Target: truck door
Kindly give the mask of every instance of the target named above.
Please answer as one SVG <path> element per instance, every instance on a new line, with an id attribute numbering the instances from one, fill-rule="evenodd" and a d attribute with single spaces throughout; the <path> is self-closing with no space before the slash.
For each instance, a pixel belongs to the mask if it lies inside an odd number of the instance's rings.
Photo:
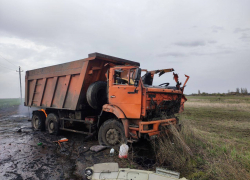
<path id="1" fill-rule="evenodd" d="M 139 119 L 141 114 L 141 102 L 142 94 L 141 83 L 140 81 L 138 87 L 134 87 L 134 79 L 136 68 L 132 67 L 122 67 L 120 68 L 111 68 L 110 70 L 109 83 L 109 104 L 114 105 L 115 105 L 121 109 L 124 113 L 127 118 L 135 118 Z"/>

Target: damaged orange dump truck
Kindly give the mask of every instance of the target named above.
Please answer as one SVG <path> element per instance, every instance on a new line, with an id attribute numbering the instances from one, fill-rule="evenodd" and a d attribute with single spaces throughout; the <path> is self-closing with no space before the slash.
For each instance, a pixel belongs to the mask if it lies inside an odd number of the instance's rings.
<path id="1" fill-rule="evenodd" d="M 140 63 L 110 56 L 98 53 L 91 53 L 88 58 L 48 67 L 26 71 L 25 84 L 25 106 L 40 108 L 40 110 L 33 111 L 32 122 L 32 127 L 36 130 L 47 130 L 48 133 L 58 135 L 62 130 L 85 134 L 90 137 L 98 133 L 98 139 L 100 144 L 108 146 L 115 146 L 123 143 L 136 141 L 141 138 L 145 138 L 149 139 L 158 136 L 163 128 L 171 124 L 179 126 L 178 118 L 174 115 L 183 111 L 186 99 L 183 93 L 185 85 L 189 78 L 188 75 L 183 87 L 178 80 L 178 75 L 174 73 L 173 74 L 176 85 L 171 87 L 168 82 L 161 84 L 157 86 L 153 85 L 154 76 L 172 72 L 175 69 L 166 69 L 149 71 L 140 68 Z M 144 70 L 144 76 L 141 75 Z"/>

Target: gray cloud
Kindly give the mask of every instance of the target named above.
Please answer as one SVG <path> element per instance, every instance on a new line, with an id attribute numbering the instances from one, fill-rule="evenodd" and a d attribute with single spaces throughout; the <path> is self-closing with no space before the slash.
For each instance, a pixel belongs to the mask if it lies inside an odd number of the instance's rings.
<path id="1" fill-rule="evenodd" d="M 250 28 L 235 28 L 234 33 L 244 32 L 249 31 L 250 31 Z"/>
<path id="2" fill-rule="evenodd" d="M 224 30 L 224 27 L 218 26 L 213 26 L 211 27 L 212 31 L 212 32 L 216 33 L 221 31 Z"/>
<path id="3" fill-rule="evenodd" d="M 229 50 L 225 50 L 223 51 L 209 52 L 210 53 L 203 52 L 205 53 L 193 52 L 188 55 L 201 56 L 210 56 L 217 55 L 230 54 L 234 52 Z"/>
<path id="4" fill-rule="evenodd" d="M 17 69 L 19 65 L 25 70 L 38 68 L 71 61 L 87 57 L 88 53 L 98 52 L 141 62 L 141 67 L 147 69 L 174 68 L 179 75 L 187 74 L 191 77 L 185 93 L 197 92 L 198 88 L 203 87 L 208 92 L 225 92 L 236 87 L 244 87 L 250 75 L 249 69 L 250 47 L 241 41 L 248 42 L 247 28 L 237 30 L 238 27 L 248 27 L 250 14 L 249 9 L 250 5 L 249 1 L 232 2 L 211 0 L 206 2 L 194 1 L 176 1 L 172 2 L 159 0 L 153 1 L 134 0 L 120 1 L 104 0 L 106 1 L 80 0 L 65 1 L 55 0 L 38 0 L 34 1 L 23 0 L 21 1 L 1 1 L 0 10 L 0 55 L 14 63 L 15 67 L 0 57 L 0 98 L 9 97 L 19 97 L 18 73 L 9 69 Z M 240 38 L 232 30 L 236 30 L 239 35 L 244 32 Z M 162 79 L 154 81 L 160 85 Z M 22 80 L 24 83 L 24 73 L 22 73 Z M 246 88 L 250 89 L 250 85 L 248 83 Z M 193 13 L 199 10 L 199 14 Z"/>
<path id="5" fill-rule="evenodd" d="M 189 47 L 204 46 L 206 45 L 205 41 L 199 40 L 198 41 L 194 41 L 184 42 L 178 42 L 174 43 L 175 45 Z"/>
<path id="6" fill-rule="evenodd" d="M 168 56 L 177 57 L 181 57 L 188 56 L 184 53 L 176 52 L 167 52 L 169 53 L 164 53 L 158 54 L 158 57 L 170 57 Z"/>
<path id="7" fill-rule="evenodd" d="M 214 40 L 213 40 L 208 41 L 209 44 L 214 44 L 218 42 Z"/>
<path id="8" fill-rule="evenodd" d="M 180 57 L 178 58 L 185 57 L 200 56 L 212 56 L 217 55 L 230 54 L 234 52 L 230 50 L 221 50 L 223 51 L 207 52 L 186 52 L 188 53 L 174 52 L 163 53 L 156 55 L 159 57 Z"/>
<path id="9" fill-rule="evenodd" d="M 241 39 L 243 41 L 250 41 L 250 36 L 248 34 L 244 33 L 242 33 L 241 37 L 238 38 Z"/>

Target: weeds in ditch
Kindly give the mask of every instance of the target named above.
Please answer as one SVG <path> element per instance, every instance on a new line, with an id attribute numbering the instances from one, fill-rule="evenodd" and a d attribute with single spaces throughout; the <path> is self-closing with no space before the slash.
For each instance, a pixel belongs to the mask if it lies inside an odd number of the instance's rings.
<path id="1" fill-rule="evenodd" d="M 214 179 L 222 180 L 231 179 L 237 179 L 246 180 L 250 179 L 250 155 L 249 150 L 250 146 L 249 135 L 250 129 L 249 131 L 250 122 L 248 121 L 250 116 L 249 111 L 235 109 L 232 111 L 230 106 L 220 107 L 214 108 L 211 102 L 206 108 L 197 106 L 200 104 L 188 106 L 186 108 L 184 114 L 180 120 L 183 126 L 182 131 L 179 132 L 171 126 L 170 130 L 173 136 L 171 136 L 166 134 L 157 140 L 157 142 L 152 142 L 155 150 L 155 155 L 159 166 L 166 166 L 166 168 L 180 172 L 182 177 L 183 176 L 189 179 L 197 180 Z"/>

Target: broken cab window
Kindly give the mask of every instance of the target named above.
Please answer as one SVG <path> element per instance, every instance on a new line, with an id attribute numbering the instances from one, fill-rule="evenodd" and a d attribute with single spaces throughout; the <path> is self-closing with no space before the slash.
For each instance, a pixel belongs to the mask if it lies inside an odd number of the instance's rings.
<path id="1" fill-rule="evenodd" d="M 135 83 L 135 76 L 136 72 L 135 74 L 136 69 L 130 69 L 129 76 L 129 85 L 134 85 Z"/>
<path id="2" fill-rule="evenodd" d="M 115 70 L 114 79 L 114 84 L 117 85 L 134 85 L 135 81 L 135 73 L 136 69 L 117 69 Z"/>
<path id="3" fill-rule="evenodd" d="M 128 72 L 130 72 L 126 69 L 117 69 L 115 70 L 114 79 L 114 84 L 117 85 L 128 85 L 129 79 Z"/>

